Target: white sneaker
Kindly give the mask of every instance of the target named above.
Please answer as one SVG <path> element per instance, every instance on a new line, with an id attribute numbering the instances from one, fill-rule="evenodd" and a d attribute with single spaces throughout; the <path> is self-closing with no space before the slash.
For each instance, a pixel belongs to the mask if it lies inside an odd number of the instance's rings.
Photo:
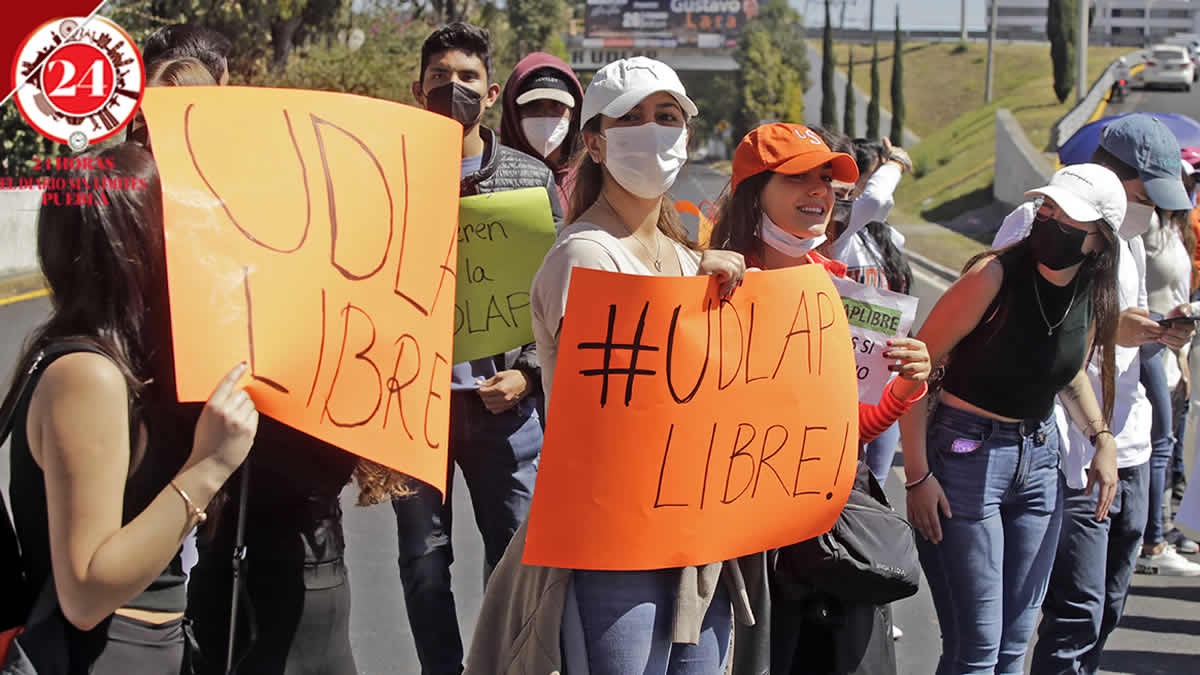
<path id="1" fill-rule="evenodd" d="M 892 636 L 893 640 L 898 640 L 902 638 L 904 634 L 903 632 L 897 625 L 893 624 L 892 629 Z"/>
<path id="2" fill-rule="evenodd" d="M 1178 554 L 1174 546 L 1167 543 L 1159 553 L 1147 555 L 1143 553 L 1137 560 L 1136 571 L 1140 573 L 1170 576 L 1200 576 L 1200 564 L 1191 561 Z"/>

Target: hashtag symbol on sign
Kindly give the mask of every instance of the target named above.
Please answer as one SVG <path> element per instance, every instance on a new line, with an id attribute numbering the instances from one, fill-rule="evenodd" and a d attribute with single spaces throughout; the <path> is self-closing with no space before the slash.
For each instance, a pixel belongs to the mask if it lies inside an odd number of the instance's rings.
<path id="1" fill-rule="evenodd" d="M 616 305 L 610 305 L 606 338 L 604 342 L 582 342 L 578 344 L 578 350 L 603 350 L 603 368 L 580 370 L 582 376 L 602 376 L 600 407 L 606 407 L 610 375 L 626 375 L 625 407 L 629 406 L 632 397 L 634 380 L 637 375 L 653 376 L 657 372 L 653 370 L 636 368 L 640 352 L 645 351 L 654 352 L 659 351 L 659 347 L 643 345 L 642 341 L 649 302 L 643 307 L 631 344 L 614 344 L 614 328 L 616 316 Z M 630 352 L 628 368 L 613 368 L 611 364 L 612 355 L 617 349 Z"/>

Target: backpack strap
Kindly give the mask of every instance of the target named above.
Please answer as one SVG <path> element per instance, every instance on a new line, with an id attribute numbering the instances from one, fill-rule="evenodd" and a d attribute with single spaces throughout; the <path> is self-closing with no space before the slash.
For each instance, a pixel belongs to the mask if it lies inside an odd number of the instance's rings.
<path id="1" fill-rule="evenodd" d="M 29 366 L 16 384 L 17 394 L 11 398 L 11 405 L 0 412 L 0 445 L 7 440 L 15 423 L 14 414 L 21 401 L 31 394 L 31 388 L 38 379 L 38 373 L 59 357 L 71 353 L 85 351 L 99 354 L 111 358 L 95 344 L 78 340 L 65 340 L 52 343 L 41 349 L 35 354 Z"/>
<path id="2" fill-rule="evenodd" d="M 59 357 L 71 353 L 85 351 L 108 356 L 97 346 L 88 342 L 73 340 L 51 343 L 37 352 L 28 367 L 15 384 L 16 395 L 11 397 L 9 406 L 0 412 L 0 445 L 10 436 L 16 422 L 15 413 L 22 401 L 29 397 L 41 371 Z M 25 603 L 33 599 L 33 606 L 25 625 L 35 625 L 49 617 L 57 606 L 52 572 L 35 598 L 26 598 Z M 19 553 L 21 549 L 10 514 L 2 494 L 0 494 L 0 551 L 13 551 Z"/>

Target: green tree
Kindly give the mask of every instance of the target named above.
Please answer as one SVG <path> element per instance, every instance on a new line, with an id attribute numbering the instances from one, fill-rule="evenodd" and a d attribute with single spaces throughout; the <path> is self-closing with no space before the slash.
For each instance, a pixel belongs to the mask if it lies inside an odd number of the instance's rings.
<path id="1" fill-rule="evenodd" d="M 831 130 L 837 130 L 837 111 L 836 94 L 834 88 L 834 71 L 836 64 L 834 52 L 831 19 L 830 0 L 825 0 L 825 25 L 823 30 L 822 53 L 822 85 L 821 126 Z"/>
<path id="2" fill-rule="evenodd" d="M 904 126 L 905 108 L 903 92 L 903 54 L 902 35 L 900 25 L 900 14 L 897 6 L 895 25 L 893 61 L 893 67 L 891 83 L 891 114 L 892 118 L 890 136 L 893 142 L 901 146 L 904 142 L 903 130 Z"/>
<path id="3" fill-rule="evenodd" d="M 244 82 L 268 66 L 279 73 L 285 69 L 294 48 L 317 41 L 328 42 L 338 25 L 347 23 L 351 14 L 352 0 L 108 0 L 105 10 L 139 42 L 153 30 L 163 25 L 185 22 L 209 27 L 219 31 L 231 40 L 234 46 L 230 62 L 230 73 L 235 82 Z"/>
<path id="4" fill-rule="evenodd" d="M 804 117 L 804 92 L 808 87 L 808 66 L 802 21 L 786 0 L 769 0 L 761 6 L 759 15 L 747 22 L 742 32 L 735 55 L 740 68 L 736 73 L 737 112 L 733 120 L 734 126 L 733 143 L 739 142 L 743 136 L 763 121 L 802 121 Z"/>
<path id="5" fill-rule="evenodd" d="M 853 83 L 853 69 L 854 61 L 852 47 L 848 56 L 847 79 L 843 100 L 843 119 L 842 130 L 846 134 L 854 138 L 857 126 L 856 117 L 856 100 Z"/>
<path id="6" fill-rule="evenodd" d="M 29 125 L 21 115 L 14 101 L 11 99 L 0 107 L 0 166 L 0 175 L 11 178 L 45 176 L 46 172 L 33 172 L 33 158 L 54 157 L 66 153 L 66 146 L 51 141 L 43 137 Z"/>
<path id="7" fill-rule="evenodd" d="M 760 123 L 766 121 L 803 120 L 803 90 L 795 73 L 785 66 L 779 50 L 772 44 L 770 34 L 764 30 L 749 30 L 742 33 L 737 58 L 742 70 L 739 85 L 741 104 L 738 122 L 739 130 L 737 140 Z"/>
<path id="8" fill-rule="evenodd" d="M 565 29 L 568 16 L 567 7 L 559 0 L 507 0 L 510 48 L 517 60 L 530 53 L 537 51 L 557 51 L 556 56 L 566 57 L 566 48 L 559 35 Z"/>
<path id="9" fill-rule="evenodd" d="M 428 25 L 400 12 L 387 10 L 362 14 L 355 18 L 357 26 L 368 35 L 360 48 L 353 50 L 336 40 L 311 45 L 299 49 L 282 72 L 268 71 L 253 80 L 256 85 L 280 88 L 295 88 L 356 94 L 413 105 L 417 105 L 411 91 L 411 83 L 417 79 L 421 45 L 429 31 Z"/>
<path id="10" fill-rule="evenodd" d="M 870 99 L 867 110 L 867 123 L 866 138 L 876 139 L 880 138 L 880 107 L 881 87 L 879 65 L 878 43 L 873 39 L 872 45 L 873 49 L 870 73 L 871 87 Z"/>
<path id="11" fill-rule="evenodd" d="M 1075 60 L 1077 0 L 1050 0 L 1048 7 L 1047 33 L 1050 40 L 1054 91 L 1059 103 L 1065 102 L 1075 85 L 1075 75 L 1074 64 Z"/>
<path id="12" fill-rule="evenodd" d="M 723 133 L 738 118 L 741 98 L 738 86 L 738 73 L 732 71 L 722 72 L 681 71 L 679 75 L 687 91 L 702 113 L 690 122 L 693 147 Z M 741 141 L 738 137 L 732 141 Z"/>

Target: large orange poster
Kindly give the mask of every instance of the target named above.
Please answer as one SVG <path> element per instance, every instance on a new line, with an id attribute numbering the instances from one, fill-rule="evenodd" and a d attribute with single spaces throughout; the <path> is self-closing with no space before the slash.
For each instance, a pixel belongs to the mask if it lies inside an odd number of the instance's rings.
<path id="1" fill-rule="evenodd" d="M 204 401 L 223 373 L 241 359 L 251 363 L 250 393 L 263 413 L 325 441 L 444 489 L 454 306 L 460 126 L 446 118 L 403 105 L 344 94 L 234 87 L 184 87 L 148 89 L 143 106 L 163 184 L 168 272 L 179 400 Z"/>
<path id="2" fill-rule="evenodd" d="M 705 564 L 794 543 L 829 530 L 846 501 L 855 473 L 858 444 L 858 396 L 847 319 L 838 295 L 823 267 L 812 265 L 777 271 L 749 273 L 730 300 L 718 300 L 715 282 L 705 277 L 663 278 L 574 269 L 561 333 L 545 438 L 523 561 L 530 564 L 581 569 L 638 570 Z"/>

